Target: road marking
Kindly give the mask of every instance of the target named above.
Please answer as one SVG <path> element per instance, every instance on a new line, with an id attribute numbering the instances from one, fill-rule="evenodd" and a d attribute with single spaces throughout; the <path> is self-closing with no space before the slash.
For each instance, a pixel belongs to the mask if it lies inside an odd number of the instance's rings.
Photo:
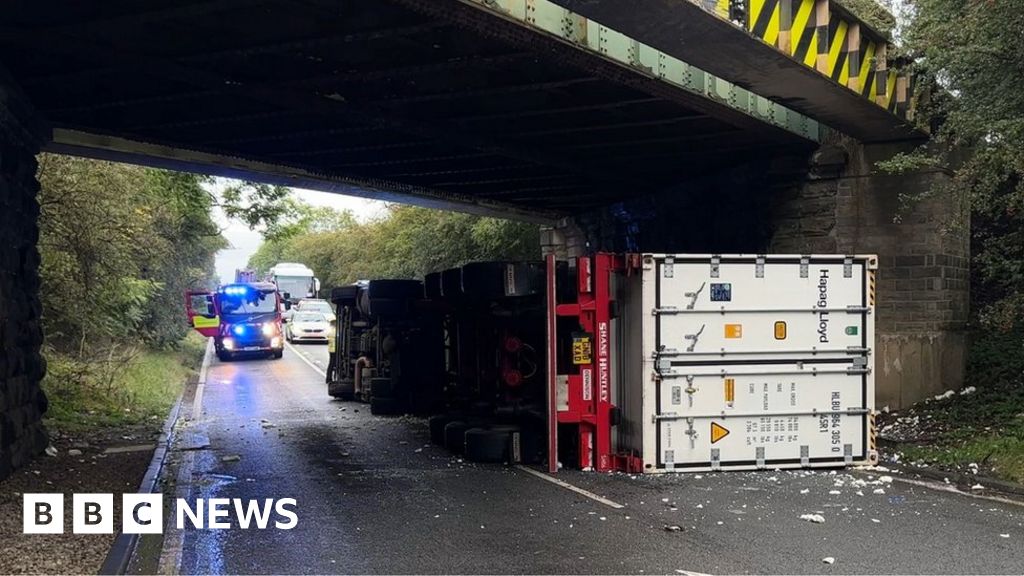
<path id="1" fill-rule="evenodd" d="M 1022 507 L 1024 507 L 1024 501 L 1020 501 L 1008 498 L 998 496 L 978 494 L 963 491 L 952 485 L 942 483 L 898 477 L 893 477 L 894 481 L 900 482 L 933 490 L 941 492 L 952 493 L 972 498 L 997 502 Z"/>
<path id="2" fill-rule="evenodd" d="M 212 338 L 208 338 L 203 361 L 200 371 L 192 407 L 191 419 L 196 422 L 201 414 L 203 394 L 213 353 L 214 344 Z"/>
<path id="3" fill-rule="evenodd" d="M 291 344 L 286 342 L 286 347 L 290 349 L 294 353 L 303 361 L 312 368 L 318 373 L 322 376 L 326 378 L 326 372 L 317 366 L 302 353 Z"/>
<path id="4" fill-rule="evenodd" d="M 523 465 L 517 465 L 516 468 L 536 477 L 555 484 L 561 487 L 579 494 L 600 503 L 615 509 L 621 509 L 625 506 L 615 502 L 551 476 Z"/>

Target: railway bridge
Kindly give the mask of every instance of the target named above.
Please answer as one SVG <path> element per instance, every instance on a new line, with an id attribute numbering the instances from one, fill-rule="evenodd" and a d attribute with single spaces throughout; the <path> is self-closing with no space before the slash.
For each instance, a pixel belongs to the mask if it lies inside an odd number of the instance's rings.
<path id="1" fill-rule="evenodd" d="M 878 406 L 898 406 L 960 383 L 963 367 L 963 326 L 967 311 L 967 235 L 943 235 L 944 223 L 960 215 L 943 198 L 933 198 L 894 223 L 900 193 L 922 190 L 945 176 L 938 172 L 895 176 L 878 173 L 873 164 L 928 137 L 913 126 L 914 81 L 899 67 L 887 38 L 834 0 L 113 0 L 94 4 L 60 0 L 13 0 L 4 5 L 0 31 L 0 478 L 47 445 L 40 418 L 47 404 L 38 384 L 46 371 L 41 346 L 36 153 L 44 151 L 218 175 L 543 223 L 545 249 L 566 254 L 592 249 L 710 252 L 877 253 L 881 256 L 879 282 Z"/>

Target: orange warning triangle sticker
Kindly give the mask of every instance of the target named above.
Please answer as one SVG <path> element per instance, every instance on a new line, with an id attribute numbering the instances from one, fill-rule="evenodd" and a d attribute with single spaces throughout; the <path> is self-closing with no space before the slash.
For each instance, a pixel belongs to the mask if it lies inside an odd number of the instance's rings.
<path id="1" fill-rule="evenodd" d="M 711 422 L 711 443 L 713 444 L 717 442 L 726 436 L 731 432 L 722 426 L 715 422 Z"/>

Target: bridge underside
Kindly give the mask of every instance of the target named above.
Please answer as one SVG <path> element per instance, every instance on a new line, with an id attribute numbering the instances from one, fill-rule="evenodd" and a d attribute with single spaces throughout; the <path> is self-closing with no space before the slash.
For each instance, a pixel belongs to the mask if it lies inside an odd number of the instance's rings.
<path id="1" fill-rule="evenodd" d="M 814 143 L 725 106 L 458 0 L 306 0 L 110 1 L 32 0 L 7 5 L 0 33 L 2 64 L 55 131 L 50 150 L 245 177 L 429 205 L 448 205 L 479 212 L 529 215 L 547 218 L 594 208 L 683 183 L 689 178 L 776 154 L 806 155 Z"/>

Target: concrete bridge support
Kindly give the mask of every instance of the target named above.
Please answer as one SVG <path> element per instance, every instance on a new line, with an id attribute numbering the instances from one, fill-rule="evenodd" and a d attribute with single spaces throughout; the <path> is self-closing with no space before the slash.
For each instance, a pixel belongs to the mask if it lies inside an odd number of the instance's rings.
<path id="1" fill-rule="evenodd" d="M 40 420 L 47 407 L 47 400 L 39 385 L 47 367 L 41 354 L 42 334 L 39 272 L 40 256 L 37 246 L 39 205 L 36 198 L 39 187 L 36 177 L 37 165 L 35 157 L 47 133 L 25 99 L 0 76 L 0 480 L 46 448 L 49 442 Z"/>

